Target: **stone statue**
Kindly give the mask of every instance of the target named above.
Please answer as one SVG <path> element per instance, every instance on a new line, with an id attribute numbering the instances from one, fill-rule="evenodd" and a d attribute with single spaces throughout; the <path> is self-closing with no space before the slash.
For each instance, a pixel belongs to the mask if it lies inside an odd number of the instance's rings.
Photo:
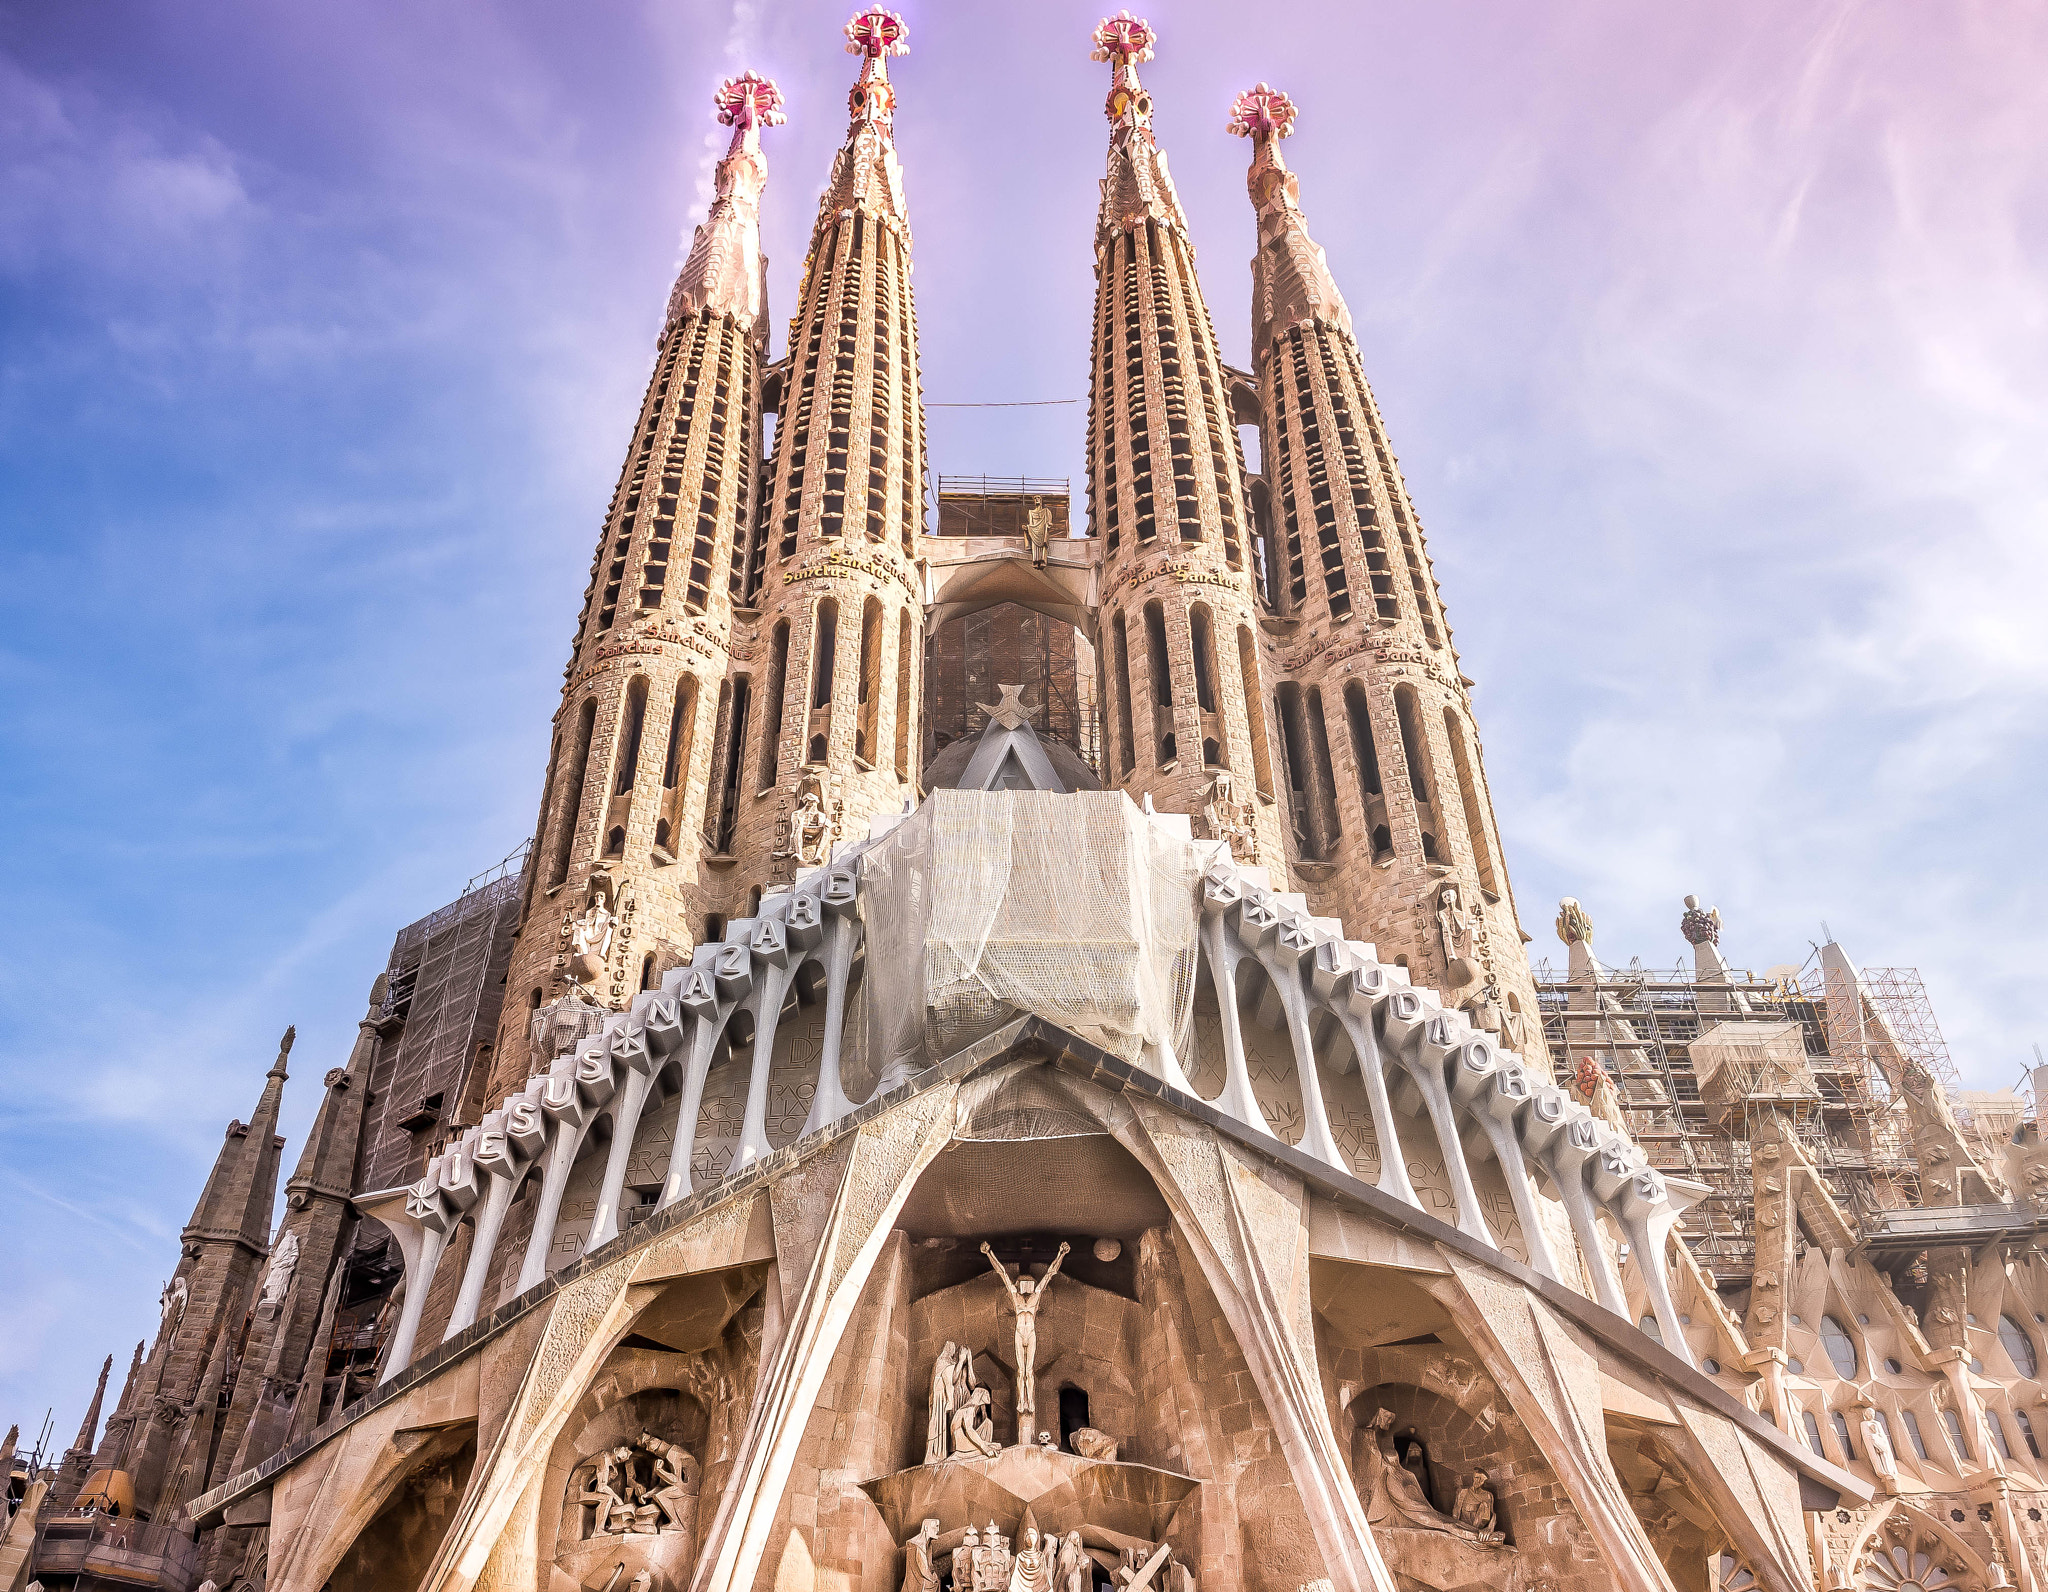
<path id="1" fill-rule="evenodd" d="M 987 1387 L 975 1387 L 952 1413 L 950 1424 L 951 1448 L 954 1455 L 977 1454 L 983 1457 L 994 1457 L 1002 1451 L 994 1439 L 992 1418 L 990 1414 L 991 1396 Z"/>
<path id="2" fill-rule="evenodd" d="M 1691 944 L 1696 946 L 1706 943 L 1718 943 L 1723 923 L 1717 908 L 1701 908 L 1697 895 L 1687 895 L 1684 899 L 1685 908 L 1680 925 L 1681 934 Z"/>
<path id="3" fill-rule="evenodd" d="M 1898 1467 L 1886 1428 L 1873 1407 L 1864 1407 L 1859 1424 L 1865 1450 L 1872 1469 L 1888 1489 L 1895 1489 L 1898 1478 Z"/>
<path id="4" fill-rule="evenodd" d="M 181 1274 L 166 1284 L 160 1296 L 161 1331 L 173 1331 L 181 1323 L 188 1299 L 187 1283 Z"/>
<path id="5" fill-rule="evenodd" d="M 1071 1245 L 1063 1241 L 1042 1281 L 1036 1282 L 1025 1272 L 1013 1282 L 1006 1268 L 998 1261 L 985 1241 L 980 1247 L 1004 1287 L 1015 1315 L 1014 1336 L 1017 1432 L 1022 1443 L 1035 1426 L 1036 1315 L 1046 1289 L 1054 1279 Z"/>
<path id="6" fill-rule="evenodd" d="M 1434 1509 L 1434 1492 L 1426 1449 L 1412 1426 L 1403 1435 L 1398 1445 L 1401 1466 L 1415 1478 L 1420 1494 Z"/>
<path id="7" fill-rule="evenodd" d="M 261 1302 L 272 1307 L 280 1306 L 293 1280 L 300 1253 L 300 1241 L 296 1232 L 287 1230 L 272 1252 L 269 1266 L 261 1286 Z"/>
<path id="8" fill-rule="evenodd" d="M 784 846 L 774 854 L 776 858 L 793 861 L 797 866 L 822 866 L 828 859 L 836 828 L 833 817 L 827 810 L 825 785 L 817 774 L 806 772 L 797 782 L 795 804 L 786 818 Z"/>
<path id="9" fill-rule="evenodd" d="M 610 1450 L 600 1450 L 594 1459 L 594 1470 L 578 1497 L 580 1507 L 591 1512 L 591 1517 L 584 1525 L 584 1539 L 610 1532 L 613 1515 L 624 1504 L 613 1484 L 616 1477 L 616 1463 Z"/>
<path id="10" fill-rule="evenodd" d="M 948 1457 L 951 1420 L 954 1412 L 975 1384 L 970 1350 L 949 1340 L 937 1357 L 931 1377 L 925 1464 L 936 1464 Z"/>
<path id="11" fill-rule="evenodd" d="M 1452 1517 L 1456 1523 L 1472 1531 L 1499 1539 L 1497 1528 L 1497 1504 L 1483 1469 L 1474 1469 L 1468 1485 L 1460 1489 L 1454 1502 Z"/>
<path id="12" fill-rule="evenodd" d="M 1051 1592 L 1051 1567 L 1040 1548 L 1040 1537 L 1036 1527 L 1028 1526 L 1024 1530 L 1021 1544 L 1012 1559 L 1007 1592 Z"/>
<path id="13" fill-rule="evenodd" d="M 1439 886 L 1435 907 L 1435 918 L 1437 935 L 1446 967 L 1450 968 L 1463 961 L 1461 947 L 1469 932 L 1470 922 L 1462 907 L 1459 886 L 1454 882 L 1446 881 Z M 1460 978 L 1457 983 L 1469 981 Z"/>
<path id="14" fill-rule="evenodd" d="M 1011 1559 L 1009 1539 L 1000 1533 L 992 1518 L 982 1534 L 973 1556 L 971 1582 L 968 1592 L 1008 1592 Z M 962 1592 L 956 1554 L 955 1579 L 955 1592 Z"/>
<path id="15" fill-rule="evenodd" d="M 1584 943 L 1590 947 L 1593 935 L 1593 925 L 1580 903 L 1574 898 L 1566 897 L 1561 900 L 1555 927 L 1560 940 L 1568 947 L 1575 943 Z"/>
<path id="16" fill-rule="evenodd" d="M 601 979 L 612 942 L 615 920 L 610 908 L 606 887 L 601 881 L 594 889 L 585 911 L 571 922 L 569 929 L 570 952 L 568 971 L 572 983 L 585 988 L 592 987 Z"/>
<path id="17" fill-rule="evenodd" d="M 941 1522 L 934 1517 L 921 1521 L 920 1531 L 905 1546 L 905 1571 L 901 1592 L 939 1592 L 940 1577 L 932 1562 L 931 1545 L 939 1533 Z"/>
<path id="18" fill-rule="evenodd" d="M 1204 796 L 1203 816 L 1209 839 L 1227 841 L 1233 860 L 1254 865 L 1257 859 L 1257 834 L 1248 805 L 1236 799 L 1233 775 L 1220 769 L 1214 776 Z"/>
<path id="19" fill-rule="evenodd" d="M 1082 1457 L 1108 1462 L 1115 1462 L 1119 1450 L 1116 1441 L 1098 1429 L 1083 1427 L 1074 1430 L 1070 1437 L 1070 1444 L 1074 1453 Z"/>
<path id="20" fill-rule="evenodd" d="M 1437 1512 L 1414 1474 L 1404 1467 L 1403 1457 L 1396 1453 L 1388 1434 L 1395 1418 L 1392 1412 L 1381 1407 L 1360 1431 L 1360 1490 L 1369 1524 L 1448 1533 L 1472 1542 L 1499 1543 L 1499 1533 L 1486 1533 Z"/>
<path id="21" fill-rule="evenodd" d="M 1034 496 L 1031 500 L 1031 506 L 1024 519 L 1024 533 L 1034 567 L 1044 568 L 1046 564 L 1053 517 L 1052 511 L 1044 506 L 1042 497 Z"/>
<path id="22" fill-rule="evenodd" d="M 1093 1562 L 1086 1550 L 1079 1530 L 1070 1530 L 1059 1543 L 1052 1573 L 1053 1592 L 1093 1592 L 1094 1576 Z"/>
<path id="23" fill-rule="evenodd" d="M 638 1445 L 652 1456 L 653 1486 L 644 1490 L 647 1500 L 655 1505 L 668 1522 L 662 1529 L 686 1530 L 689 1524 L 684 1512 L 688 1501 L 697 1491 L 699 1469 L 696 1459 L 682 1446 L 669 1443 L 643 1430 L 637 1439 Z"/>

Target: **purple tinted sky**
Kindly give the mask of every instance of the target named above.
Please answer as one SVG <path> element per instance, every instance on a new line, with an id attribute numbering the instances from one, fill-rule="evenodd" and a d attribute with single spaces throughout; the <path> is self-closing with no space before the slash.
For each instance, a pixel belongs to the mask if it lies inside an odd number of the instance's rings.
<path id="1" fill-rule="evenodd" d="M 709 193 L 710 88 L 743 65 L 781 80 L 791 123 L 769 135 L 772 296 L 784 316 L 851 79 L 839 3 L 193 5 L 0 3 L 0 861 L 9 884 L 0 977 L 8 1018 L 0 1092 L 0 1426 L 55 1406 L 67 1442 L 99 1359 L 141 1337 L 224 1120 L 248 1110 L 280 1029 L 298 1023 L 288 1157 L 398 926 L 444 902 L 527 830 L 576 601 L 680 250 Z M 2019 1 L 1930 7 L 1764 0 L 1230 6 L 1169 0 L 1152 85 L 1228 359 L 1247 359 L 1245 146 L 1222 131 L 1232 93 L 1265 77 L 1304 108 L 1289 147 L 1427 525 L 1476 700 L 1519 905 L 1543 956 L 1558 895 L 1583 898 L 1609 961 L 1678 962 L 1681 894 L 1719 902 L 1737 963 L 1800 962 L 1824 917 L 1864 962 L 1920 964 L 1969 1082 L 2008 1084 L 2048 1025 L 2041 1004 L 2048 445 L 2048 13 Z M 1086 5 L 912 4 L 912 56 L 897 64 L 927 392 L 935 401 L 1077 397 L 1083 392 L 1106 69 L 1088 62 Z M 1079 475 L 1083 408 L 931 412 L 937 469 Z"/>

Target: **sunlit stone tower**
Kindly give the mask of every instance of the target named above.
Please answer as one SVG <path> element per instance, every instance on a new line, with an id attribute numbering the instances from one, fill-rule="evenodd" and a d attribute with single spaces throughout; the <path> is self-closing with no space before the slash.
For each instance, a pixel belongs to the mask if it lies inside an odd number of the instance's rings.
<path id="1" fill-rule="evenodd" d="M 704 854 L 722 849 L 725 818 L 709 778 L 715 722 L 726 714 L 733 612 L 745 595 L 768 325 L 758 212 L 768 173 L 759 130 L 782 122 L 782 97 L 773 82 L 749 73 L 723 83 L 716 96 L 719 120 L 733 129 L 732 144 L 716 170 L 716 195 L 670 296 L 654 368 L 597 548 L 551 746 L 520 937 L 512 957 L 493 1088 L 516 1087 L 526 1074 L 529 1015 L 571 988 L 571 923 L 599 900 L 614 922 L 581 986 L 584 997 L 615 1009 L 658 979 L 701 935 L 708 875 Z"/>
<path id="2" fill-rule="evenodd" d="M 1254 143 L 1248 185 L 1257 216 L 1252 342 L 1262 412 L 1261 441 L 1269 526 L 1268 602 L 1276 616 L 1268 662 L 1277 686 L 1275 726 L 1292 824 L 1296 877 L 1316 911 L 1334 915 L 1470 1013 L 1476 1023 L 1540 1060 L 1535 998 L 1484 775 L 1477 731 L 1420 526 L 1365 376 L 1348 311 L 1298 205 L 1298 183 L 1279 150 L 1297 113 L 1285 94 L 1261 84 L 1236 99 L 1229 128 Z"/>
<path id="3" fill-rule="evenodd" d="M 1096 232 L 1097 291 L 1092 330 L 1088 448 L 1091 530 L 1100 548 L 1105 785 L 1152 799 L 1160 809 L 1199 815 L 1210 804 L 1218 774 L 1251 817 L 1248 856 L 1283 876 L 1285 859 L 1262 689 L 1243 460 L 1232 416 L 1230 386 L 1196 274 L 1187 223 L 1151 124 L 1152 101 L 1138 79 L 1137 65 L 1152 57 L 1155 32 L 1125 12 L 1096 28 L 1094 57 L 1112 64 L 1112 82 L 1105 108 L 1112 133 Z"/>
<path id="4" fill-rule="evenodd" d="M 921 591 L 913 564 L 922 530 L 925 460 L 907 205 L 893 138 L 895 95 L 886 60 L 907 53 L 907 28 L 893 13 L 868 9 L 846 24 L 847 49 L 862 59 L 849 99 L 851 123 L 821 198 L 779 382 L 776 442 L 760 513 L 749 587 L 759 614 L 748 672 L 735 674 L 721 725 L 713 798 L 721 813 L 720 852 L 739 858 L 734 880 L 753 887 L 823 859 L 832 839 L 864 833 L 869 815 L 900 810 L 916 779 L 921 651 Z M 795 834 L 791 816 L 813 804 L 824 828 Z"/>

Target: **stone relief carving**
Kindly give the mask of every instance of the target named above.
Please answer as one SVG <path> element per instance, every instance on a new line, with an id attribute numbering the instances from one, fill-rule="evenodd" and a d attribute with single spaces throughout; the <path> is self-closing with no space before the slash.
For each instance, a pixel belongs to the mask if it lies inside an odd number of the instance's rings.
<path id="1" fill-rule="evenodd" d="M 1415 1475 L 1404 1465 L 1406 1442 L 1398 1453 L 1388 1433 L 1395 1418 L 1390 1410 L 1379 1408 L 1363 1430 L 1363 1469 L 1359 1483 L 1368 1521 L 1374 1525 L 1450 1534 L 1478 1544 L 1504 1545 L 1504 1536 L 1490 1524 L 1483 1527 L 1437 1511 Z M 1484 1472 L 1477 1472 L 1472 1484 L 1462 1490 L 1453 1509 L 1462 1507 L 1476 1519 L 1483 1512 L 1491 1519 L 1494 1509 L 1491 1491 L 1485 1486 Z M 1474 1496 L 1475 1489 L 1484 1494 L 1484 1503 Z"/>
<path id="2" fill-rule="evenodd" d="M 1226 771 L 1218 771 L 1205 793 L 1202 812 L 1209 839 L 1227 841 L 1234 861 L 1256 865 L 1258 853 L 1257 833 L 1250 804 L 1236 798 L 1233 775 Z"/>
<path id="3" fill-rule="evenodd" d="M 805 771 L 796 782 L 794 804 L 786 818 L 783 845 L 774 854 L 775 859 L 801 867 L 822 866 L 828 859 L 838 832 L 841 804 L 830 801 L 824 777 L 814 771 Z"/>
<path id="4" fill-rule="evenodd" d="M 936 1359 L 931 1379 L 925 1464 L 941 1463 L 952 1451 L 952 1425 L 955 1413 L 962 1408 L 978 1385 L 974 1376 L 972 1351 L 949 1340 Z"/>
<path id="5" fill-rule="evenodd" d="M 1026 1441 L 1035 1424 L 1035 1383 L 1038 1307 L 1071 1247 L 1063 1241 L 1043 1279 L 1037 1282 L 1026 1272 L 1014 1281 L 985 1242 L 980 1247 L 1006 1291 L 1014 1314 L 1015 1404 L 1019 1442 Z"/>
<path id="6" fill-rule="evenodd" d="M 261 1288 L 261 1305 L 270 1307 L 273 1312 L 280 1306 L 291 1285 L 300 1256 L 300 1241 L 296 1232 L 287 1230 L 273 1251 Z"/>
<path id="7" fill-rule="evenodd" d="M 575 1500 L 581 1511 L 578 1536 L 585 1541 L 595 1536 L 655 1535 L 688 1531 L 691 1523 L 686 1511 L 698 1488 L 700 1470 L 697 1460 L 685 1449 L 642 1430 L 634 1444 L 620 1444 L 600 1451 L 577 1470 L 582 1480 L 573 1484 Z"/>

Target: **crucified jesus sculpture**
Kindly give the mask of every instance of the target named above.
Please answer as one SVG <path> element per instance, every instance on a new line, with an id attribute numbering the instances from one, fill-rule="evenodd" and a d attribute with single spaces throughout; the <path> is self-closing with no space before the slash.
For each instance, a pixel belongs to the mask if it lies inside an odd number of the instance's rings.
<path id="1" fill-rule="evenodd" d="M 1015 1402 L 1019 1443 L 1030 1443 L 1035 1426 L 1036 1313 L 1046 1290 L 1071 1247 L 1064 1241 L 1043 1278 L 1035 1283 L 1029 1273 L 1023 1273 L 1013 1282 L 1007 1270 L 985 1242 L 980 1247 L 1005 1289 L 1015 1316 L 1014 1338 L 1015 1362 Z"/>

